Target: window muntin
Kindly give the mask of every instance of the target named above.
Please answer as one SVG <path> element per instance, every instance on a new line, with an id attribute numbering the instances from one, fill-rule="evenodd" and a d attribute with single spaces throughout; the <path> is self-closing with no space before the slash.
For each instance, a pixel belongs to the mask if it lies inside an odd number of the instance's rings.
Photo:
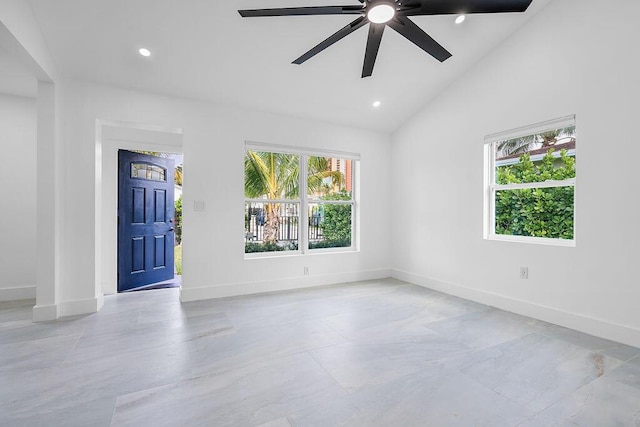
<path id="1" fill-rule="evenodd" d="M 509 132 L 499 136 L 486 137 L 493 140 L 487 144 L 489 164 L 488 211 L 485 215 L 488 221 L 488 232 L 485 237 L 493 239 L 525 241 L 566 245 L 574 245 L 575 229 L 574 221 L 575 211 L 574 198 L 576 154 L 575 117 L 571 116 L 566 118 L 556 120 Z"/>
<path id="2" fill-rule="evenodd" d="M 291 153 L 276 146 L 274 151 L 267 151 L 269 147 L 265 146 L 262 150 L 252 150 L 249 144 L 245 153 L 245 253 L 265 252 L 270 253 L 290 252 L 304 253 L 308 251 L 333 250 L 337 248 L 355 249 L 353 234 L 355 211 L 354 184 L 354 170 L 357 160 L 340 156 L 307 154 L 303 152 Z M 302 186 L 305 190 L 299 191 Z"/>

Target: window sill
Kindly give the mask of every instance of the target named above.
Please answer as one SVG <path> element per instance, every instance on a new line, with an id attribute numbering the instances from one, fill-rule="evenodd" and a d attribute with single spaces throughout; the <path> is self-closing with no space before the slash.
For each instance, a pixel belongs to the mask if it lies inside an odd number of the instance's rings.
<path id="1" fill-rule="evenodd" d="M 244 255 L 244 259 L 261 259 L 274 258 L 293 257 L 303 255 L 301 251 L 284 251 L 268 252 L 246 253 Z"/>
<path id="2" fill-rule="evenodd" d="M 332 248 L 327 248 L 309 249 L 305 254 L 307 255 L 324 254 L 339 253 L 358 252 L 356 248 L 354 247 L 336 247 Z"/>
<path id="3" fill-rule="evenodd" d="M 302 251 L 293 251 L 271 252 L 247 253 L 244 254 L 244 260 L 259 259 L 270 259 L 287 257 L 291 257 L 313 255 L 326 255 L 331 254 L 354 253 L 360 251 L 354 247 L 344 247 L 340 248 L 332 248 L 310 249 L 303 253 Z"/>
<path id="4" fill-rule="evenodd" d="M 499 241 L 520 243 L 533 244 L 546 245 L 550 246 L 571 247 L 575 247 L 576 245 L 575 239 L 571 240 L 565 239 L 547 238 L 524 236 L 502 235 L 491 234 L 487 236 L 486 235 L 485 240 Z"/>

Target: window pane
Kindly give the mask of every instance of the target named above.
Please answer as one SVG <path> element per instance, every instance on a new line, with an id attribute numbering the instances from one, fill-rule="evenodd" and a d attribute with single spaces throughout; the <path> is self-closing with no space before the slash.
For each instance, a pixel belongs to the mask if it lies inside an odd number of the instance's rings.
<path id="1" fill-rule="evenodd" d="M 131 163 L 131 178 L 138 178 L 156 181 L 166 181 L 166 170 L 162 167 L 145 163 Z"/>
<path id="2" fill-rule="evenodd" d="M 497 142 L 495 144 L 495 184 L 502 184 L 540 182 L 550 180 L 563 180 L 575 177 L 575 149 L 576 145 L 575 132 L 575 126 L 571 126 Z"/>
<path id="3" fill-rule="evenodd" d="M 245 175 L 245 198 L 282 199 L 297 199 L 299 196 L 298 180 L 299 172 L 299 156 L 294 154 L 263 152 L 247 150 L 245 157 L 245 163 L 244 167 Z"/>
<path id="4" fill-rule="evenodd" d="M 255 203 L 245 202 L 245 253 L 287 251 L 298 250 L 299 244 L 298 231 L 299 203 Z"/>
<path id="5" fill-rule="evenodd" d="M 308 159 L 308 187 L 307 189 L 308 197 L 315 200 L 351 200 L 353 181 L 353 160 L 342 159 L 338 158 L 310 156 Z"/>
<path id="6" fill-rule="evenodd" d="M 561 187 L 508 190 L 496 191 L 495 200 L 495 234 L 512 235 L 567 239 L 573 239 L 574 233 L 574 186 Z"/>
<path id="7" fill-rule="evenodd" d="M 331 204 L 313 203 L 309 205 L 309 248 L 313 249 L 337 247 L 351 247 L 352 218 L 352 204 Z"/>

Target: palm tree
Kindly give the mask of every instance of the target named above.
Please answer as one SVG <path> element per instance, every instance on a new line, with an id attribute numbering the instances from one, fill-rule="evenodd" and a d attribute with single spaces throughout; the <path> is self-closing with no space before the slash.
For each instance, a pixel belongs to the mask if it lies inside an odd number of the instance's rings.
<path id="1" fill-rule="evenodd" d="M 507 140 L 501 141 L 496 144 L 496 157 L 501 158 L 519 154 L 523 154 L 532 150 L 549 147 L 550 148 L 558 142 L 566 139 L 575 140 L 575 126 L 561 128 L 548 131 Z"/>
<path id="2" fill-rule="evenodd" d="M 245 157 L 245 198 L 260 198 L 264 197 L 269 200 L 288 199 L 299 198 L 299 156 L 292 154 L 265 152 L 260 152 L 248 150 Z M 323 181 L 329 177 L 334 185 L 340 184 L 344 178 L 339 171 L 330 171 L 327 159 L 323 157 L 310 157 L 308 159 L 308 185 L 309 191 L 316 192 L 321 190 Z M 263 240 L 267 243 L 273 243 L 277 242 L 280 220 L 279 212 L 280 204 L 276 203 L 264 203 L 265 219 Z"/>
<path id="3" fill-rule="evenodd" d="M 174 173 L 174 183 L 180 186 L 182 186 L 183 182 L 183 165 L 181 164 L 182 165 L 175 166 Z"/>

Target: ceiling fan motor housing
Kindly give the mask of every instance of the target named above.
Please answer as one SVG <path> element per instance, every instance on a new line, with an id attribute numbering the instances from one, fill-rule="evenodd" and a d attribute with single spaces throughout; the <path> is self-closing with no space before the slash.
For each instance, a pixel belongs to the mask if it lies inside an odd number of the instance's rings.
<path id="1" fill-rule="evenodd" d="M 387 22 L 392 19 L 395 15 L 396 11 L 396 6 L 395 2 L 387 0 L 379 0 L 374 3 L 369 4 L 365 9 L 367 17 L 372 23 L 378 24 L 382 24 Z"/>
<path id="2" fill-rule="evenodd" d="M 294 64 L 301 64 L 365 25 L 370 24 L 363 68 L 362 77 L 371 77 L 384 29 L 388 26 L 437 60 L 443 62 L 453 55 L 412 21 L 409 17 L 424 15 L 444 15 L 466 13 L 502 13 L 526 11 L 533 0 L 358 0 L 362 5 L 321 6 L 239 10 L 240 16 L 249 17 L 311 15 L 361 15 L 356 19 L 345 26 L 293 61 Z"/>

